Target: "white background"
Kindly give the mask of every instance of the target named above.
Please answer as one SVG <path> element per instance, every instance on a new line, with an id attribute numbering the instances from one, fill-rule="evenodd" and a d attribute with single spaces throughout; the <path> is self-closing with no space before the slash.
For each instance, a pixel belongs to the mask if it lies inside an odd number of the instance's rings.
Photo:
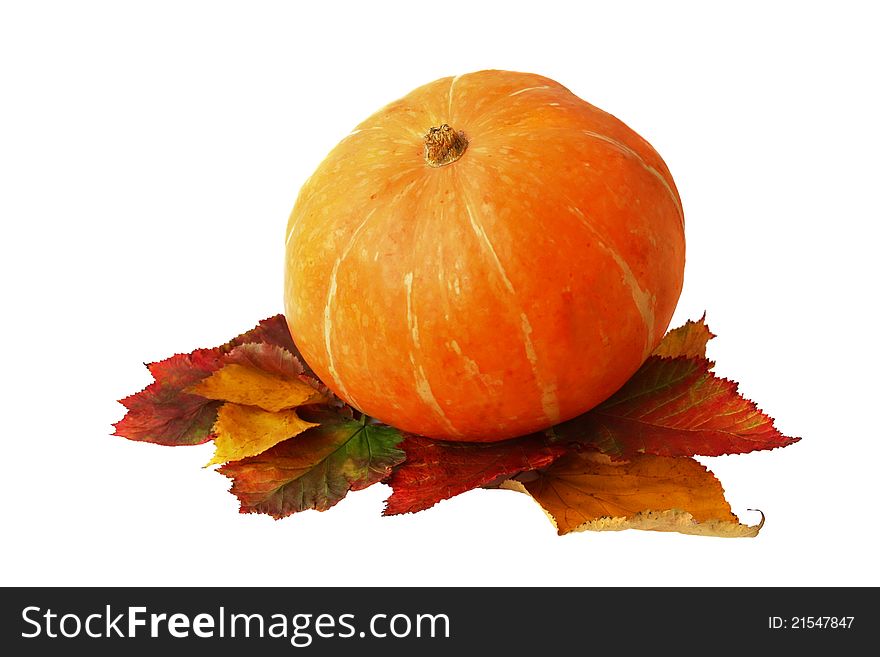
<path id="1" fill-rule="evenodd" d="M 2 269 L 1 584 L 508 585 L 521 584 L 878 585 L 877 491 L 880 433 L 877 426 L 878 175 L 877 22 L 866 3 L 685 3 L 433 2 L 429 3 L 157 2 L 3 3 L 0 15 L 0 265 Z M 784 450 L 704 460 L 722 480 L 734 510 L 753 523 L 752 506 L 767 513 L 767 524 L 757 539 L 726 540 L 634 531 L 558 537 L 532 500 L 506 491 L 473 491 L 418 515 L 380 518 L 385 485 L 352 495 L 328 513 L 308 512 L 277 522 L 265 516 L 239 515 L 226 478 L 203 468 L 212 446 L 170 449 L 108 436 L 124 410 L 114 401 L 151 381 L 141 363 L 221 342 L 282 309 L 283 233 L 298 188 L 334 144 L 380 106 L 433 79 L 487 67 L 542 73 L 621 118 L 650 141 L 665 158 L 681 192 L 687 220 L 688 257 L 685 286 L 674 323 L 708 312 L 718 373 L 741 381 L 741 389 L 803 442 Z"/>

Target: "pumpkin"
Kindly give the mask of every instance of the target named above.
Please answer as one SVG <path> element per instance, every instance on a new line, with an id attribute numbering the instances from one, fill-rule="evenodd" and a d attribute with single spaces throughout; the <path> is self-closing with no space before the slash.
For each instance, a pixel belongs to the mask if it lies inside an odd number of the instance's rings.
<path id="1" fill-rule="evenodd" d="M 650 144 L 616 118 L 582 100 L 555 81 L 539 75 L 493 70 L 440 79 L 417 89 L 366 119 L 334 148 L 301 189 L 289 221 L 286 238 L 285 311 L 291 333 L 305 360 L 336 395 L 366 414 L 405 431 L 451 441 L 496 441 L 543 429 L 587 411 L 617 390 L 641 365 L 665 333 L 681 290 L 685 257 L 684 220 L 679 196 L 669 170 Z"/>

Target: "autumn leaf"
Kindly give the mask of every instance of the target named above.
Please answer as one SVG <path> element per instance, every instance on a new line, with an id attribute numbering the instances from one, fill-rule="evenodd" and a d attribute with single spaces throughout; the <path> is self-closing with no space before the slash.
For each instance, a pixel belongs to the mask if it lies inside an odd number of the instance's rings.
<path id="1" fill-rule="evenodd" d="M 278 346 L 292 354 L 306 367 L 304 362 L 290 334 L 286 319 L 282 313 L 260 321 L 256 327 L 232 339 L 221 348 L 226 351 L 243 344 L 262 343 Z"/>
<path id="2" fill-rule="evenodd" d="M 256 343 L 275 345 L 292 354 L 300 365 L 304 374 L 320 384 L 323 391 L 329 391 L 318 379 L 317 375 L 313 372 L 295 344 L 291 335 L 284 314 L 279 314 L 261 321 L 256 327 L 238 336 L 222 347 L 225 352 L 240 345 Z"/>
<path id="3" fill-rule="evenodd" d="M 294 356 L 280 347 L 268 344 L 245 344 L 235 348 L 223 357 L 224 365 L 186 390 L 205 398 L 261 407 L 269 411 L 278 411 L 325 400 L 324 395 L 302 375 L 302 366 Z"/>
<path id="4" fill-rule="evenodd" d="M 771 418 L 759 410 L 755 404 L 739 395 L 736 383 L 716 376 L 711 372 L 714 364 L 705 359 L 706 343 L 714 336 L 701 318 L 669 332 L 655 352 L 619 391 L 591 411 L 554 427 L 547 432 L 558 442 L 580 442 L 620 459 L 642 454 L 669 456 L 717 455 L 740 453 L 786 446 L 799 440 L 782 435 L 775 427 Z"/>
<path id="5" fill-rule="evenodd" d="M 653 353 L 654 356 L 673 358 L 678 357 L 706 357 L 706 348 L 708 341 L 716 336 L 709 329 L 705 322 L 705 314 L 700 320 L 696 321 L 689 320 L 682 326 L 668 332 Z"/>
<path id="6" fill-rule="evenodd" d="M 385 479 L 390 475 L 391 469 L 405 458 L 404 452 L 397 447 L 402 439 L 400 432 L 388 426 L 367 424 L 340 416 L 333 419 L 325 418 L 321 424 L 275 446 L 259 455 L 228 463 L 217 470 L 232 480 L 231 492 L 241 501 L 241 513 L 266 513 L 277 519 L 305 509 L 327 510 L 341 500 L 349 490 L 358 490 Z"/>
<path id="7" fill-rule="evenodd" d="M 219 403 L 192 395 L 180 394 L 171 400 L 166 400 L 160 383 L 154 383 L 140 393 L 120 401 L 128 410 L 126 416 L 114 425 L 115 430 L 113 435 L 127 438 L 134 441 L 150 442 L 167 446 L 190 445 L 202 444 L 211 439 L 211 430 L 216 419 Z"/>
<path id="8" fill-rule="evenodd" d="M 283 347 L 267 343 L 246 343 L 235 347 L 223 356 L 223 364 L 233 364 L 261 371 L 273 376 L 288 379 L 296 379 L 304 374 L 304 365 L 296 356 Z"/>
<path id="9" fill-rule="evenodd" d="M 492 443 L 454 443 L 408 435 L 364 417 L 355 421 L 353 409 L 333 395 L 303 361 L 280 314 L 218 347 L 179 354 L 147 366 L 156 380 L 141 392 L 121 400 L 129 412 L 116 425 L 116 435 L 168 445 L 198 444 L 214 438 L 216 451 L 209 465 L 222 464 L 218 471 L 232 480 L 231 492 L 239 498 L 242 513 L 266 513 L 278 519 L 304 509 L 329 509 L 348 493 L 387 479 L 393 491 L 386 504 L 385 515 L 417 512 L 475 487 L 502 487 L 528 492 L 544 507 L 561 533 L 584 530 L 644 529 L 721 536 L 754 536 L 760 528 L 741 525 L 731 511 L 714 476 L 689 456 L 739 453 L 788 445 L 798 440 L 778 433 L 769 417 L 737 393 L 737 384 L 715 376 L 705 355 L 707 343 L 713 336 L 702 318 L 671 331 L 635 375 L 609 399 L 587 413 L 534 435 Z"/>
<path id="10" fill-rule="evenodd" d="M 309 385 L 321 394 L 312 397 L 310 403 L 325 402 L 338 408 L 345 405 L 320 381 L 304 360 L 290 337 L 283 315 L 279 315 L 261 322 L 257 328 L 238 337 L 222 348 L 232 350 L 224 355 L 223 362 L 247 366 L 287 379 L 297 379 Z M 262 341 L 241 343 L 242 339 L 258 339 Z"/>
<path id="11" fill-rule="evenodd" d="M 561 535 L 576 531 L 614 531 L 631 528 L 725 537 L 756 536 L 761 527 L 741 525 L 724 498 L 722 486 L 711 472 L 693 459 L 642 455 L 629 461 L 612 462 L 607 456 L 594 452 L 572 452 L 526 481 L 513 480 L 504 486 L 527 492 L 541 505 Z"/>
<path id="12" fill-rule="evenodd" d="M 179 354 L 147 366 L 156 380 L 140 392 L 119 401 L 128 410 L 123 419 L 116 423 L 114 435 L 126 437 L 131 440 L 149 442 L 170 446 L 200 444 L 209 441 L 220 403 L 182 391 L 207 376 L 219 365 L 221 355 L 218 349 L 201 349 L 185 355 Z"/>
<path id="13" fill-rule="evenodd" d="M 116 423 L 114 435 L 137 441 L 151 442 L 169 446 L 202 444 L 213 437 L 212 428 L 216 420 L 220 401 L 186 391 L 211 375 L 226 363 L 256 364 L 272 374 L 289 373 L 337 405 L 341 405 L 302 362 L 291 338 L 283 314 L 262 321 L 253 329 L 216 348 L 195 350 L 189 354 L 180 354 L 146 365 L 155 380 L 143 390 L 119 401 L 128 410 L 123 419 Z"/>
<path id="14" fill-rule="evenodd" d="M 260 408 L 232 403 L 226 403 L 219 409 L 213 429 L 215 448 L 215 454 L 207 466 L 233 461 L 260 454 L 279 443 L 318 425 L 301 419 L 295 410 L 267 411 Z"/>
<path id="15" fill-rule="evenodd" d="M 489 483 L 501 476 L 508 476 L 548 465 L 566 451 L 562 445 L 549 445 L 541 436 L 531 436 L 494 443 L 456 443 L 436 441 L 419 436 L 407 435 L 401 446 L 406 454 L 406 461 L 396 469 L 388 482 L 394 493 L 388 498 L 384 515 L 417 512 L 428 508 L 440 501 Z"/>
<path id="16" fill-rule="evenodd" d="M 578 433 L 603 452 L 624 458 L 642 453 L 666 456 L 716 455 L 742 453 L 787 446 L 800 439 L 785 436 L 776 429 L 771 418 L 765 414 L 752 402 L 737 394 L 737 383 L 715 376 L 711 371 L 711 362 L 701 358 L 664 358 L 652 356 L 618 392 L 588 413 L 558 428 L 558 432 L 573 436 Z"/>

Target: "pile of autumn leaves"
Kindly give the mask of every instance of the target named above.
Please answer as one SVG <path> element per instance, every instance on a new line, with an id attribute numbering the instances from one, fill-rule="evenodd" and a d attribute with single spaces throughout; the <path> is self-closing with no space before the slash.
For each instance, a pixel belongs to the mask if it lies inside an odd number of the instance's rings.
<path id="1" fill-rule="evenodd" d="M 719 536 L 754 536 L 760 528 L 740 524 L 726 501 L 719 481 L 692 456 L 716 456 L 785 446 L 797 441 L 778 433 L 769 417 L 737 393 L 737 384 L 715 376 L 705 354 L 710 332 L 702 319 L 669 332 L 657 350 L 618 392 L 594 410 L 540 433 L 495 443 L 445 443 L 406 433 L 366 418 L 334 396 L 305 365 L 290 336 L 283 316 L 277 315 L 222 346 L 174 356 L 147 366 L 155 380 L 144 390 L 120 401 L 129 410 L 114 433 L 132 440 L 175 446 L 214 442 L 216 452 L 208 465 L 221 464 L 218 471 L 232 480 L 231 492 L 239 499 L 242 513 L 266 513 L 277 519 L 305 509 L 327 510 L 349 493 L 383 481 L 392 487 L 385 515 L 422 511 L 445 499 L 478 487 L 510 489 L 530 494 L 550 516 L 560 534 L 583 530 L 647 529 Z"/>

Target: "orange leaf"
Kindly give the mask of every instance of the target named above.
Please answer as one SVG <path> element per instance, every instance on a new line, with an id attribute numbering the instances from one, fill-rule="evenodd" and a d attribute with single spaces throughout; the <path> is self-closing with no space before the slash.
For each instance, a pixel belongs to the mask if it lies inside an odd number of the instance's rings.
<path id="1" fill-rule="evenodd" d="M 644 455 L 625 461 L 611 461 L 609 457 L 595 452 L 573 452 L 561 458 L 548 468 L 535 474 L 533 480 L 505 482 L 504 487 L 528 492 L 549 515 L 560 535 L 574 531 L 640 529 L 727 537 L 756 536 L 761 525 L 752 527 L 740 524 L 724 497 L 722 486 L 711 472 L 693 459 Z"/>
<path id="2" fill-rule="evenodd" d="M 705 314 L 700 320 L 696 321 L 689 320 L 682 326 L 668 332 L 653 353 L 654 356 L 667 357 L 696 357 L 705 358 L 707 342 L 716 336 L 709 329 L 705 322 Z"/>
<path id="3" fill-rule="evenodd" d="M 294 410 L 284 410 L 277 412 L 270 412 L 260 408 L 232 403 L 226 403 L 219 410 L 213 429 L 215 436 L 215 454 L 207 466 L 239 460 L 262 453 L 279 443 L 301 433 L 307 429 L 319 425 L 301 419 Z"/>

